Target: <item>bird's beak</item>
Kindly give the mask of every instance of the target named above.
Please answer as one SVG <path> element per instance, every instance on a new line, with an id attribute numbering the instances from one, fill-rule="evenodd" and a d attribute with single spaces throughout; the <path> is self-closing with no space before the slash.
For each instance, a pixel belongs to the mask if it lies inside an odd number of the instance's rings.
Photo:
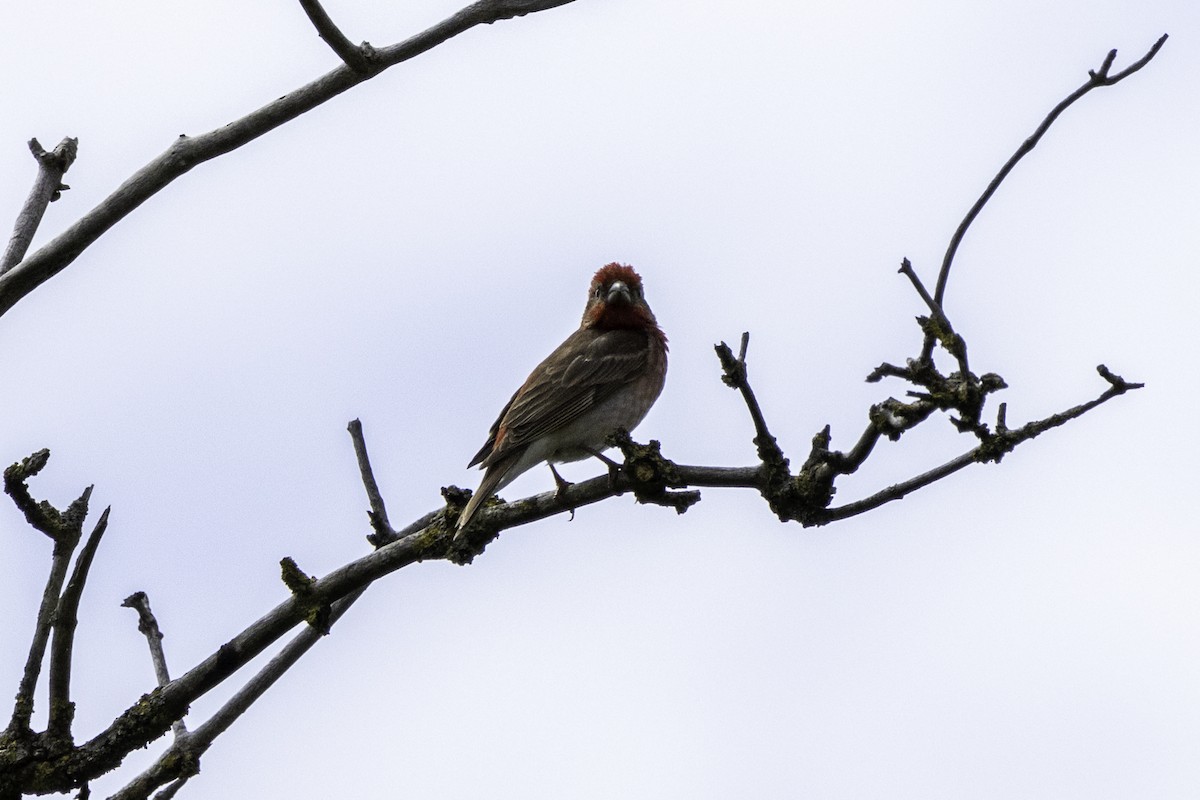
<path id="1" fill-rule="evenodd" d="M 632 303 L 632 294 L 628 286 L 622 281 L 615 281 L 609 287 L 606 296 L 606 303 L 622 302 L 627 304 Z"/>

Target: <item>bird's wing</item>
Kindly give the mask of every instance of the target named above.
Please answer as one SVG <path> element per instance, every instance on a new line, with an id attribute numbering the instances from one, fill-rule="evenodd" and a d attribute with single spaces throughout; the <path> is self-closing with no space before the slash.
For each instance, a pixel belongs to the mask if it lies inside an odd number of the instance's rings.
<path id="1" fill-rule="evenodd" d="M 491 449 L 478 460 L 486 466 L 529 442 L 574 422 L 618 389 L 643 373 L 649 354 L 649 339 L 644 331 L 623 329 L 600 332 L 585 328 L 577 331 L 537 367 L 514 396 L 498 420 L 488 443 Z"/>

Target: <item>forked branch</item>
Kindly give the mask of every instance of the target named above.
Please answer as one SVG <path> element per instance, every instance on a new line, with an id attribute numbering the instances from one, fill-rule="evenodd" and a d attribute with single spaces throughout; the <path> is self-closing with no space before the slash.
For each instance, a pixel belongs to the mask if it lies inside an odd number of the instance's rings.
<path id="1" fill-rule="evenodd" d="M 318 0 L 299 0 L 300 4 L 321 37 L 348 67 L 358 74 L 365 74 L 370 70 L 375 56 L 374 49 L 364 42 L 361 47 L 353 45 L 332 20 Z"/>
<path id="2" fill-rule="evenodd" d="M 0 261 L 0 275 L 6 273 L 22 260 L 39 226 L 48 205 L 60 198 L 61 192 L 70 189 L 61 180 L 76 158 L 78 139 L 66 137 L 51 151 L 45 151 L 36 138 L 29 140 L 29 147 L 38 164 L 38 173 L 31 191 L 18 215 L 9 243 Z"/>
<path id="3" fill-rule="evenodd" d="M 43 661 L 62 597 L 62 591 L 74 552 L 80 540 L 92 490 L 90 486 L 64 511 L 60 511 L 45 501 L 34 501 L 26 482 L 43 469 L 49 458 L 49 451 L 44 449 L 4 470 L 4 488 L 33 528 L 47 535 L 54 543 L 50 571 L 39 608 L 32 640 L 5 738 L 29 743 L 32 735 L 29 726 L 33 711 L 33 696 L 42 671 Z M 63 721 L 69 726 L 69 712 L 61 708 L 55 720 L 55 732 L 61 734 Z M 60 674 L 57 688 L 60 693 L 65 691 L 66 684 Z M 104 526 L 98 526 L 92 537 L 98 541 Z M 69 639 L 62 644 L 69 662 Z M 81 592 L 83 576 L 77 581 Z M 82 566 L 82 575 L 86 575 L 87 565 Z"/>
<path id="4" fill-rule="evenodd" d="M 54 614 L 54 627 L 49 674 L 49 719 L 47 729 L 47 736 L 66 742 L 70 740 L 75 705 L 70 698 L 70 686 L 74 637 L 78 621 L 77 612 L 82 595 L 97 549 L 106 530 L 111 507 L 106 507 L 79 553 L 71 577 L 61 595 Z"/>
<path id="5" fill-rule="evenodd" d="M 365 592 L 370 584 L 365 584 L 346 596 L 331 602 L 322 627 L 307 624 L 289 643 L 207 720 L 193 731 L 182 736 L 178 727 L 175 741 L 151 766 L 113 796 L 112 800 L 140 800 L 159 787 L 171 783 L 163 792 L 174 793 L 199 771 L 201 758 L 218 736 L 226 730 L 289 669 L 316 644 Z M 371 508 L 370 516 L 375 532 L 372 537 L 398 536 L 388 523 L 383 501 L 369 461 L 361 422 L 356 419 L 348 424 L 361 475 Z M 164 659 L 159 683 L 160 687 L 167 684 Z M 157 633 L 157 623 L 152 627 Z M 136 595 L 125 603 L 135 600 Z"/>
<path id="6" fill-rule="evenodd" d="M 1002 183 L 1022 159 L 1033 150 L 1060 115 L 1069 107 L 1094 89 L 1114 85 L 1140 70 L 1152 60 L 1168 39 L 1168 35 L 1164 33 L 1142 57 L 1123 70 L 1115 74 L 1109 73 L 1117 55 L 1117 49 L 1109 50 L 1099 70 L 1088 70 L 1088 80 L 1065 98 L 1052 109 L 1035 130 L 1017 149 L 1001 168 L 969 210 L 953 234 L 944 255 L 933 295 L 933 301 L 939 308 L 944 308 L 944 301 L 950 270 L 957 251 L 969 228 Z M 928 359 L 933 347 L 932 338 L 927 336 L 923 350 L 923 357 Z"/>

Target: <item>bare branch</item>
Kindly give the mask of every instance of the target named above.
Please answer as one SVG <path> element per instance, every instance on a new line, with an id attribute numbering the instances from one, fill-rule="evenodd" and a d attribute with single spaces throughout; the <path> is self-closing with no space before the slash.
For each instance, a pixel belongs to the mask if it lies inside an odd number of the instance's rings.
<path id="1" fill-rule="evenodd" d="M 995 435 L 970 451 L 925 473 L 887 488 L 859 501 L 828 509 L 825 513 L 826 521 L 830 522 L 845 519 L 877 508 L 933 483 L 974 463 L 997 462 L 1018 445 L 1078 417 L 1114 397 L 1136 388 L 1141 388 L 1143 384 L 1128 383 L 1116 376 L 1116 382 L 1110 381 L 1110 388 L 1097 398 L 1060 413 L 1027 424 L 1015 430 L 1008 430 L 1003 424 L 1003 411 Z M 1097 371 L 1107 379 L 1112 375 L 1102 364 Z"/>
<path id="2" fill-rule="evenodd" d="M 979 448 L 975 449 L 927 472 L 905 481 L 893 485 L 862 500 L 826 510 L 823 516 L 826 522 L 833 522 L 861 514 L 895 500 L 901 499 L 910 493 L 950 475 L 976 462 L 976 455 Z"/>
<path id="3" fill-rule="evenodd" d="M 941 343 L 946 350 L 955 358 L 963 375 L 970 373 L 965 340 L 955 332 L 940 303 L 932 298 L 913 268 L 908 258 L 904 258 L 899 272 L 907 276 L 920 296 L 932 313 L 932 324 L 923 324 L 927 337 L 926 341 L 930 341 L 929 337 Z"/>
<path id="4" fill-rule="evenodd" d="M 157 788 L 173 780 L 172 784 L 157 794 L 156 798 L 170 799 L 199 769 L 199 760 L 217 737 L 227 729 L 320 639 L 330 631 L 331 627 L 369 587 L 365 585 L 328 606 L 320 625 L 310 625 L 304 628 L 273 658 L 211 717 L 191 733 L 181 738 L 182 720 L 176 723 L 176 741 L 154 764 L 113 796 L 111 800 L 131 800 L 145 798 Z M 396 540 L 400 535 L 391 528 L 384 503 L 369 462 L 361 422 L 356 418 L 348 424 L 362 478 L 371 506 L 371 521 L 381 544 Z M 142 621 L 139 627 L 150 641 L 160 687 L 169 682 L 161 647 L 154 653 L 156 643 L 161 637 L 144 595 L 140 591 L 122 604 L 137 608 Z M 285 582 L 299 603 L 312 602 L 315 580 L 303 575 L 290 559 L 284 559 Z M 425 524 L 437 515 L 431 514 Z"/>
<path id="5" fill-rule="evenodd" d="M 1158 52 L 1169 37 L 1164 33 L 1143 57 L 1116 75 L 1107 74 L 1116 56 L 1116 50 L 1109 51 L 1099 71 L 1090 71 L 1088 80 L 1053 108 L 1029 138 L 1025 140 L 992 180 L 961 222 L 951 239 L 944 257 L 933 297 L 938 306 L 944 308 L 944 297 L 950 269 L 957 250 L 969 227 L 1017 163 L 1035 147 L 1050 127 L 1067 108 L 1095 88 L 1113 85 L 1144 67 Z"/>
<path id="6" fill-rule="evenodd" d="M 30 140 L 29 147 L 39 165 L 37 177 L 24 205 L 18 215 L 10 241 L 0 261 L 0 276 L 7 272 L 22 260 L 39 226 L 47 205 L 57 200 L 69 187 L 62 183 L 63 176 L 75 160 L 77 153 L 78 139 L 66 137 L 51 152 L 45 151 L 36 138 Z"/>
<path id="7" fill-rule="evenodd" d="M 1098 373 L 1113 387 L 1109 390 L 1115 395 L 1122 394 L 1129 390 L 1143 388 L 1146 384 L 1128 382 L 1120 376 L 1113 373 L 1102 363 L 1096 367 Z"/>
<path id="8" fill-rule="evenodd" d="M 33 528 L 55 539 L 61 526 L 61 514 L 46 501 L 39 503 L 34 501 L 26 485 L 26 481 L 40 472 L 48 461 L 50 454 L 49 449 L 43 449 L 22 460 L 9 466 L 4 472 L 5 491 L 11 498 Z"/>
<path id="9" fill-rule="evenodd" d="M 211 717 L 183 740 L 178 739 L 158 758 L 154 764 L 114 795 L 109 800 L 134 800 L 148 797 L 150 792 L 170 781 L 175 781 L 155 798 L 170 798 L 191 777 L 198 773 L 200 759 L 217 737 L 226 730 L 324 635 L 314 627 L 305 627 L 293 639 Z M 333 604 L 329 621 L 331 626 L 367 591 L 364 586 Z"/>
<path id="10" fill-rule="evenodd" d="M 151 610 L 148 597 L 144 591 L 138 591 L 126 598 L 120 605 L 136 610 L 139 618 L 138 630 L 144 635 L 147 641 L 158 687 L 166 686 L 170 681 L 169 671 L 162 642 L 163 635 L 155 617 Z M 182 718 L 173 723 L 172 729 L 177 740 L 187 736 L 186 726 Z"/>
<path id="11" fill-rule="evenodd" d="M 374 50 L 365 42 L 362 47 L 354 46 L 332 20 L 318 0 L 300 0 L 300 4 L 321 37 L 347 66 L 357 73 L 364 74 L 370 70 Z"/>
<path id="12" fill-rule="evenodd" d="M 33 708 L 33 699 L 63 586 L 73 553 L 80 539 L 92 488 L 88 488 L 62 513 L 45 501 L 34 502 L 25 483 L 28 478 L 38 473 L 48 461 L 50 451 L 42 450 L 6 469 L 4 473 L 5 489 L 33 527 L 49 536 L 54 542 L 51 567 L 36 620 L 34 634 L 16 697 L 14 710 L 6 732 L 15 737 L 28 737 Z"/>
<path id="13" fill-rule="evenodd" d="M 74 705 L 70 698 L 70 686 L 74 635 L 78 623 L 77 614 L 83 590 L 96 552 L 107 527 L 111 507 L 106 507 L 76 558 L 74 570 L 59 601 L 54 617 L 54 629 L 48 680 L 49 684 L 49 718 L 47 732 L 51 737 L 69 741 L 74 713 Z"/>
<path id="14" fill-rule="evenodd" d="M 728 386 L 738 390 L 741 394 L 749 412 L 755 428 L 756 435 L 753 441 L 756 446 L 760 460 L 767 465 L 782 465 L 786 470 L 787 461 L 777 443 L 775 437 L 771 435 L 755 395 L 749 384 L 746 357 L 748 347 L 749 333 L 743 332 L 738 357 L 734 357 L 732 351 L 726 343 L 722 342 L 715 346 L 715 350 L 721 363 L 723 372 L 722 381 Z"/>
<path id="15" fill-rule="evenodd" d="M 1097 371 L 1111 386 L 1097 398 L 1043 419 L 1028 423 L 1020 428 L 1010 430 L 1005 427 L 980 445 L 978 460 L 999 462 L 1018 445 L 1078 417 L 1113 398 L 1144 387 L 1145 383 L 1131 383 L 1112 373 L 1102 364 L 1097 366 Z"/>
<path id="16" fill-rule="evenodd" d="M 18 690 L 13 713 L 7 730 L 14 735 L 28 733 L 33 710 L 33 697 L 42 668 L 43 659 L 53 625 L 53 616 L 76 542 L 65 539 L 55 542 L 50 573 L 44 590 L 35 625 L 35 630 Z"/>
<path id="17" fill-rule="evenodd" d="M 238 148 L 399 63 L 404 62 L 476 26 L 565 5 L 574 0 L 479 0 L 421 33 L 399 43 L 377 50 L 373 70 L 359 74 L 345 64 L 235 121 L 195 137 L 181 136 L 162 154 L 145 165 L 91 211 L 0 278 L 0 316 L 36 288 L 72 263 L 88 246 L 153 195 L 196 166 Z"/>
<path id="18" fill-rule="evenodd" d="M 370 464 L 361 423 L 357 418 L 347 424 L 351 436 L 361 477 L 370 503 L 369 517 L 374 533 L 370 540 L 372 544 L 385 543 L 394 539 L 397 533 L 391 528 L 384 502 Z"/>

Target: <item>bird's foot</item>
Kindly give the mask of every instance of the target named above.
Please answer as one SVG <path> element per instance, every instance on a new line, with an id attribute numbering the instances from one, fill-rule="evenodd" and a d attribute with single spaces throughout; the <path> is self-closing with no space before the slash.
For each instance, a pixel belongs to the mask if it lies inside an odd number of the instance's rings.
<path id="1" fill-rule="evenodd" d="M 561 477 L 555 468 L 552 463 L 546 462 L 551 470 L 556 484 L 556 500 L 562 502 L 565 491 L 574 484 Z M 568 507 L 570 514 L 569 521 L 573 521 L 575 512 L 575 507 Z"/>
<path id="2" fill-rule="evenodd" d="M 590 450 L 587 452 L 607 465 L 608 471 L 610 489 L 619 494 L 619 489 L 618 478 L 623 468 L 622 464 L 609 458 L 599 451 Z"/>

